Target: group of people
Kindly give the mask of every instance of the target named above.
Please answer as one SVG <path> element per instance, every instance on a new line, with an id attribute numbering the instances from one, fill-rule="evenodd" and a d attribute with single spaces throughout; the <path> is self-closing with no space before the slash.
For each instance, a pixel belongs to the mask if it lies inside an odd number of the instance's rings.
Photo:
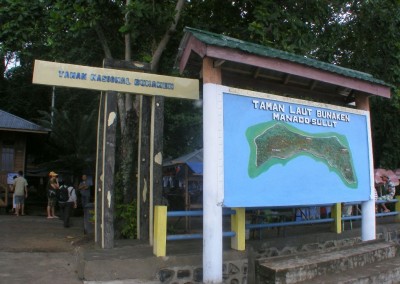
<path id="1" fill-rule="evenodd" d="M 53 171 L 49 173 L 49 180 L 47 184 L 47 219 L 60 218 L 55 215 L 55 208 L 58 202 L 59 205 L 61 217 L 63 221 L 64 227 L 70 227 L 70 218 L 72 214 L 73 208 L 77 208 L 77 195 L 74 187 L 63 180 L 58 180 L 58 174 Z M 13 193 L 13 213 L 17 216 L 25 215 L 25 200 L 28 196 L 28 183 L 23 174 L 23 171 L 19 171 L 17 175 L 13 177 L 12 191 Z M 82 175 L 78 188 L 81 196 L 82 208 L 84 208 L 90 201 L 90 187 L 87 181 L 87 175 Z M 60 200 L 60 193 L 63 187 L 65 187 L 68 193 L 67 199 Z"/>
<path id="2" fill-rule="evenodd" d="M 48 200 L 47 207 L 47 219 L 60 218 L 55 215 L 55 209 L 57 202 L 59 205 L 61 217 L 63 221 L 64 227 L 68 228 L 70 225 L 70 218 L 72 214 L 73 208 L 77 208 L 77 196 L 75 188 L 69 183 L 65 181 L 58 178 L 58 174 L 53 171 L 49 173 L 49 180 L 47 186 L 47 196 Z M 90 188 L 87 182 L 87 176 L 82 174 L 82 179 L 79 184 L 78 189 L 81 195 L 82 206 L 84 209 L 90 198 Z M 66 198 L 61 199 L 60 197 L 62 191 L 68 192 Z"/>

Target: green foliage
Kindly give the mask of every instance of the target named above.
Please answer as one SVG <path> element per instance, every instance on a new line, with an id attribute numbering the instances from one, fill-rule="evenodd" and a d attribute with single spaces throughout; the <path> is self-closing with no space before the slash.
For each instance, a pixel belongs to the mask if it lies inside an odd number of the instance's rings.
<path id="1" fill-rule="evenodd" d="M 253 1 L 245 0 L 232 1 L 206 0 L 193 0 L 187 2 L 180 23 L 181 29 L 178 29 L 178 32 L 182 30 L 184 26 L 188 26 L 234 37 L 239 38 L 244 40 L 248 39 L 248 25 L 254 18 L 254 8 Z M 182 38 L 178 34 L 178 39 Z"/>
<path id="2" fill-rule="evenodd" d="M 115 183 L 114 187 L 115 193 L 115 202 L 116 206 L 115 215 L 115 222 L 116 230 L 120 233 L 120 237 L 128 239 L 132 239 L 136 238 L 137 226 L 137 220 L 136 216 L 137 204 L 136 199 L 128 203 L 124 203 L 124 192 L 122 174 L 120 171 L 115 174 Z"/>
<path id="3" fill-rule="evenodd" d="M 137 206 L 136 205 L 136 200 L 134 200 L 134 201 L 128 204 L 117 204 L 116 207 L 116 218 L 121 222 L 122 220 L 123 225 L 120 229 L 121 236 L 122 238 L 131 239 L 135 239 L 136 237 L 137 222 L 136 217 Z"/>
<path id="4" fill-rule="evenodd" d="M 4 0 L 0 8 L 0 41 L 4 50 L 7 51 L 17 52 L 21 57 L 30 56 L 34 53 L 35 47 L 34 43 L 40 42 L 43 43 L 43 30 L 46 24 L 45 9 L 46 5 L 46 1 L 34 1 L 12 0 Z"/>
<path id="5" fill-rule="evenodd" d="M 203 147 L 202 132 L 202 110 L 201 106 L 197 106 L 194 102 L 186 100 L 179 100 L 175 99 L 171 100 L 166 99 L 165 102 L 165 119 L 164 150 L 164 156 L 174 158 L 190 152 L 195 149 L 199 149 Z"/>
<path id="6" fill-rule="evenodd" d="M 178 76 L 173 67 L 184 27 L 189 26 L 227 35 L 368 73 L 398 87 L 400 80 L 400 2 L 396 0 L 343 1 L 339 0 L 325 1 L 321 0 L 309 1 L 240 0 L 236 1 L 206 0 L 187 0 L 176 30 L 170 34 L 171 38 L 162 56 L 159 73 Z M 31 84 L 34 59 L 38 59 L 94 66 L 101 66 L 104 55 L 103 44 L 107 44 L 114 58 L 124 59 L 124 37 L 128 32 L 132 37 L 132 60 L 151 62 L 155 46 L 173 20 L 176 0 L 155 0 L 149 1 L 131 0 L 127 7 L 126 1 L 88 0 L 71 1 L 63 0 L 44 0 L 36 1 L 14 0 L 3 0 L 0 10 L 0 55 L 9 59 L 14 58 L 20 60 L 20 66 L 8 70 L 0 80 L 0 107 L 5 110 L 30 120 L 37 121 L 41 114 L 50 110 L 51 88 Z M 98 93 L 61 88 L 56 88 L 56 106 L 61 123 L 50 127 L 54 130 L 46 154 L 49 159 L 69 161 L 67 165 L 72 165 L 72 161 L 85 154 L 94 156 L 94 150 L 85 146 L 86 141 L 95 144 L 92 139 L 95 135 L 85 125 L 94 125 L 96 120 L 91 113 L 97 111 Z M 202 147 L 202 110 L 189 101 L 165 99 L 165 131 L 164 156 L 175 157 Z M 375 165 L 393 168 L 400 167 L 400 150 L 398 146 L 400 138 L 399 91 L 394 88 L 392 100 L 377 98 L 371 99 L 371 115 Z M 77 136 L 66 144 L 61 141 L 64 134 Z M 99 34 L 104 34 L 105 42 L 100 39 Z M 6 67 L 2 64 L 0 70 L 4 73 Z M 124 22 L 127 14 L 130 21 Z M 198 78 L 200 74 L 189 74 Z"/>
<path id="7" fill-rule="evenodd" d="M 94 160 L 96 148 L 97 118 L 97 111 L 95 108 L 90 114 L 81 114 L 77 112 L 64 110 L 62 111 L 55 109 L 53 111 L 54 115 L 52 117 L 51 113 L 41 111 L 42 119 L 38 122 L 45 127 L 51 129 L 50 137 L 47 143 L 46 151 L 49 161 L 46 163 L 49 168 L 58 169 L 67 169 L 73 172 L 75 176 L 78 176 L 88 169 L 94 169 Z"/>

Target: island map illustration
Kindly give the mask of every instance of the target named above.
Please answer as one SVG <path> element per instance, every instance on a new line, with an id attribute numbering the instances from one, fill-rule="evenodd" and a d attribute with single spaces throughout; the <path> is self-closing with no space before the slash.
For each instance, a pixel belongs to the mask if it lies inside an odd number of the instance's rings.
<path id="1" fill-rule="evenodd" d="M 246 135 L 250 148 L 250 156 L 249 160 L 248 173 L 251 178 L 255 178 L 267 171 L 276 164 L 285 164 L 301 155 L 306 155 L 317 161 L 324 163 L 330 170 L 337 174 L 346 186 L 350 188 L 357 188 L 358 184 L 351 153 L 346 136 L 334 132 L 318 133 L 308 133 L 301 130 L 286 123 L 274 121 L 271 121 L 251 126 L 247 129 Z"/>

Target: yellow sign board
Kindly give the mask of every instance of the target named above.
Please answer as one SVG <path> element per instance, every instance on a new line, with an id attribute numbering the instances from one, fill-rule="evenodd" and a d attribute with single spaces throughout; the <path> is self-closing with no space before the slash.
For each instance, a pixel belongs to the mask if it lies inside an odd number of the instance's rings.
<path id="1" fill-rule="evenodd" d="M 76 65 L 36 60 L 35 61 L 33 79 L 33 83 L 38 84 L 88 89 L 106 91 L 113 91 L 125 93 L 131 93 L 147 95 L 157 95 L 169 97 L 191 99 L 199 99 L 199 80 L 145 73 L 128 71 Z"/>

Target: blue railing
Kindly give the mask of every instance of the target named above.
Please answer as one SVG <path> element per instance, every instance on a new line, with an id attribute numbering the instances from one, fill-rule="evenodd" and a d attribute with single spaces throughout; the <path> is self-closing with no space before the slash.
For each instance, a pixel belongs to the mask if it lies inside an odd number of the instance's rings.
<path id="1" fill-rule="evenodd" d="M 376 217 L 383 217 L 392 216 L 396 216 L 400 214 L 400 212 L 396 211 L 390 211 L 392 212 L 387 212 L 375 213 Z M 346 216 L 342 216 L 342 221 L 360 220 L 363 217 L 359 214 L 352 214 L 354 215 Z M 393 199 L 389 200 L 377 200 L 375 201 L 376 205 L 390 203 L 397 203 L 398 201 L 398 199 Z M 359 202 L 348 202 L 343 204 L 346 206 L 357 206 L 362 204 Z"/>
<path id="2" fill-rule="evenodd" d="M 203 211 L 201 210 L 196 210 L 192 211 L 168 211 L 167 213 L 167 217 L 194 217 L 203 216 Z M 167 241 L 184 240 L 197 239 L 201 239 L 203 238 L 203 234 L 167 234 L 166 239 Z M 232 215 L 236 214 L 236 211 L 229 209 L 224 209 L 223 211 L 223 215 Z M 226 232 L 223 232 L 223 237 L 234 237 L 237 233 L 230 231 Z"/>
<path id="3" fill-rule="evenodd" d="M 250 210 L 262 210 L 269 209 L 276 210 L 287 209 L 291 209 L 294 211 L 293 214 L 292 221 L 284 221 L 285 215 L 280 215 L 278 210 L 276 214 L 259 215 L 255 218 L 267 219 L 271 217 L 278 217 L 278 220 L 274 222 L 258 222 L 246 224 L 246 230 L 256 230 L 266 228 L 275 228 L 292 226 L 305 225 L 327 223 L 332 223 L 336 220 L 333 218 L 312 218 L 304 220 L 296 220 L 296 214 L 295 210 L 302 210 L 306 208 L 315 207 L 329 207 L 335 204 L 325 204 L 321 205 L 312 205 L 297 207 L 293 210 L 293 207 L 266 208 L 253 208 Z M 394 216 L 399 215 L 400 212 L 396 211 L 376 213 L 376 217 L 381 217 Z M 342 215 L 341 220 L 344 221 L 359 220 L 363 217 L 361 215 L 357 215 L 345 216 Z M 397 203 L 399 199 L 394 199 L 390 200 L 376 200 L 376 204 L 389 203 Z M 361 205 L 361 202 L 348 202 L 342 204 L 345 206 L 352 206 Z"/>
<path id="4" fill-rule="evenodd" d="M 340 233 L 345 221 L 349 221 L 352 227 L 351 220 L 358 220 L 362 218 L 361 214 L 357 215 L 344 216 L 340 214 L 341 210 L 341 206 L 354 206 L 358 209 L 361 202 L 351 202 L 347 203 L 328 204 L 318 205 L 303 205 L 300 207 L 278 207 L 248 208 L 246 211 L 245 208 L 236 208 L 234 209 L 224 208 L 223 215 L 232 216 L 231 231 L 222 232 L 222 237 L 232 237 L 231 247 L 238 250 L 244 250 L 245 244 L 245 229 L 247 234 L 251 230 L 259 230 L 264 228 L 283 227 L 327 223 L 334 223 L 334 231 Z M 173 241 L 197 239 L 203 239 L 203 233 L 189 234 L 168 234 L 167 229 L 168 217 L 199 217 L 203 216 L 203 210 L 187 211 L 167 211 L 167 206 L 156 206 L 155 211 L 154 234 L 154 240 L 153 251 L 156 256 L 166 256 L 166 241 Z M 395 207 L 395 211 L 390 212 L 376 213 L 376 217 L 397 216 L 395 220 L 399 220 L 400 206 L 398 202 L 399 196 L 392 200 L 377 200 L 375 204 L 388 203 L 396 203 Z M 308 214 L 307 210 L 311 208 L 319 208 L 322 207 L 332 207 L 332 217 L 322 218 Z M 263 210 L 270 214 L 265 215 L 253 214 L 252 223 L 245 223 L 247 212 L 251 211 L 256 212 Z M 361 213 L 357 209 L 355 213 Z M 279 210 L 274 212 L 270 209 Z M 295 213 L 301 212 L 300 216 Z"/>
<path id="5" fill-rule="evenodd" d="M 247 211 L 253 211 L 269 209 L 275 209 L 279 210 L 284 209 L 291 209 L 293 210 L 292 221 L 284 221 L 284 219 L 287 215 L 274 214 L 268 215 L 259 215 L 255 218 L 263 218 L 268 219 L 268 217 L 277 217 L 281 219 L 276 222 L 264 222 L 264 221 L 247 224 L 245 226 L 246 230 L 256 230 L 266 228 L 273 228 L 304 225 L 327 223 L 332 223 L 336 220 L 330 217 L 324 218 L 315 218 L 303 220 L 294 220 L 296 217 L 296 210 L 303 210 L 310 207 L 329 207 L 335 204 L 324 204 L 322 205 L 313 205 L 298 207 L 294 209 L 290 207 L 269 208 L 269 207 L 247 209 Z M 167 217 L 198 217 L 203 216 L 203 210 L 196 210 L 194 211 L 171 211 L 167 212 Z M 203 235 L 201 234 L 168 234 L 166 239 L 170 241 L 179 240 L 202 239 Z M 360 215 L 353 215 L 349 216 L 342 216 L 341 221 L 359 220 L 363 217 Z M 396 211 L 381 213 L 376 213 L 376 217 L 394 216 L 399 215 L 400 212 Z M 399 201 L 396 198 L 391 200 L 377 200 L 375 204 L 390 203 L 395 203 Z M 361 205 L 361 202 L 348 202 L 342 204 L 345 206 L 354 206 Z M 236 213 L 234 210 L 228 209 L 223 210 L 223 215 L 232 215 Z M 235 232 L 230 231 L 228 232 L 223 232 L 223 237 L 235 237 Z"/>

